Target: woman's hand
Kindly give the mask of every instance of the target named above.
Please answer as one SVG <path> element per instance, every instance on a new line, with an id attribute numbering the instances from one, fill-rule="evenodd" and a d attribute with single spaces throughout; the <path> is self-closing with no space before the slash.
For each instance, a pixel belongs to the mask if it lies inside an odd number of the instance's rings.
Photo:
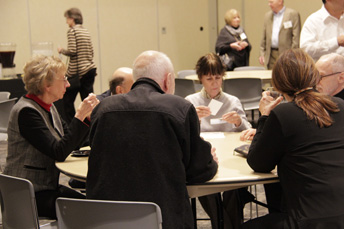
<path id="1" fill-rule="evenodd" d="M 215 152 L 216 150 L 216 148 L 212 147 L 211 149 L 211 153 L 213 157 L 213 160 L 218 164 L 219 163 L 218 158 Z"/>
<path id="2" fill-rule="evenodd" d="M 76 119 L 77 117 L 80 121 L 84 121 L 84 119 L 90 115 L 93 110 L 95 106 L 99 104 L 99 100 L 97 99 L 95 94 L 91 93 L 90 93 L 87 98 L 84 99 L 79 106 L 76 112 L 75 117 Z"/>
<path id="3" fill-rule="evenodd" d="M 196 109 L 197 114 L 199 118 L 200 121 L 201 119 L 201 118 L 210 116 L 211 114 L 210 108 L 206 106 L 197 106 Z"/>
<path id="4" fill-rule="evenodd" d="M 276 99 L 275 99 L 271 96 L 269 91 L 265 91 L 262 93 L 262 97 L 259 104 L 259 110 L 261 113 L 261 115 L 265 115 L 268 116 L 273 108 L 274 108 L 284 99 L 282 98 L 284 97 L 280 96 Z"/>
<path id="5" fill-rule="evenodd" d="M 248 46 L 248 43 L 245 41 L 242 41 L 239 43 L 243 50 L 244 49 Z"/>
<path id="6" fill-rule="evenodd" d="M 256 133 L 256 129 L 250 128 L 251 129 L 247 129 L 241 132 L 240 136 L 240 140 L 242 141 L 253 140 L 253 138 Z"/>
<path id="7" fill-rule="evenodd" d="M 232 111 L 227 113 L 222 116 L 222 120 L 226 121 L 226 122 L 235 124 L 236 127 L 240 126 L 242 122 L 242 119 L 241 118 L 236 111 Z"/>
<path id="8" fill-rule="evenodd" d="M 230 44 L 230 46 L 231 48 L 237 50 L 235 51 L 240 51 L 244 48 L 240 45 L 240 41 L 236 41 L 238 42 L 234 42 Z"/>

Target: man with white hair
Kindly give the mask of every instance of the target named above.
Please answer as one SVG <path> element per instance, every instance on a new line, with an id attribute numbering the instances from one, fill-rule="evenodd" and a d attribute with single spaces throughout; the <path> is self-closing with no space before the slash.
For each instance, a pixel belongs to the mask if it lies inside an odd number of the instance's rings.
<path id="1" fill-rule="evenodd" d="M 92 122 L 90 136 L 91 153 L 89 159 L 86 187 L 87 198 L 94 199 L 128 201 L 140 201 L 153 202 L 159 205 L 162 211 L 163 229 L 194 228 L 192 212 L 185 183 L 201 183 L 210 180 L 216 173 L 218 168 L 216 155 L 210 144 L 200 137 L 200 127 L 196 110 L 191 103 L 180 97 L 172 95 L 175 87 L 173 66 L 170 60 L 165 54 L 155 51 L 145 51 L 136 58 L 133 69 L 133 76 L 136 81 L 128 93 L 106 97 L 97 107 L 91 116 Z"/>
<path id="2" fill-rule="evenodd" d="M 316 87 L 318 91 L 331 96 L 335 96 L 344 99 L 344 56 L 336 53 L 327 54 L 322 56 L 315 64 L 316 67 L 320 74 L 321 78 Z M 242 131 L 240 138 L 241 141 L 248 140 L 252 140 L 256 133 L 256 129 L 249 129 Z"/>
<path id="3" fill-rule="evenodd" d="M 317 90 L 326 94 L 344 99 L 344 90 L 343 92 L 344 86 L 344 56 L 340 55 L 336 53 L 332 53 L 322 56 L 316 63 L 316 67 L 321 75 L 321 79 L 317 86 Z"/>

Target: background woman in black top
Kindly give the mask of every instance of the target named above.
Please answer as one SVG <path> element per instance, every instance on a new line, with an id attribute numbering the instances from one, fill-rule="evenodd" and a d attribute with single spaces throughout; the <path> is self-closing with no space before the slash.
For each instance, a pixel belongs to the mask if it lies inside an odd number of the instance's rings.
<path id="1" fill-rule="evenodd" d="M 220 56 L 227 54 L 230 62 L 225 64 L 227 65 L 227 71 L 232 71 L 235 67 L 248 66 L 249 64 L 249 57 L 251 49 L 251 46 L 246 35 L 244 29 L 240 25 L 240 15 L 238 11 L 234 9 L 231 9 L 226 12 L 225 16 L 225 20 L 226 24 L 221 30 L 216 43 L 216 51 Z"/>

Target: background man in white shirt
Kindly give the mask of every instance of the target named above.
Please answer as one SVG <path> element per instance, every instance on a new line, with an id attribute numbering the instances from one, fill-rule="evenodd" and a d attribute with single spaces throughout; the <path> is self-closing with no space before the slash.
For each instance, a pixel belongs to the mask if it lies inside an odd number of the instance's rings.
<path id="1" fill-rule="evenodd" d="M 322 0 L 323 4 L 322 8 L 309 16 L 306 20 L 303 26 L 301 34 L 300 47 L 302 48 L 316 61 L 323 55 L 328 54 L 334 52 L 344 56 L 344 18 L 343 14 L 344 6 L 344 0 Z"/>

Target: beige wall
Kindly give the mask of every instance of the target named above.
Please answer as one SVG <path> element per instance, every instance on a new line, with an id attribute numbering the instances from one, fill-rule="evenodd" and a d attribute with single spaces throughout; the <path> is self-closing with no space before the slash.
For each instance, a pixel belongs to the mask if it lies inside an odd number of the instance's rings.
<path id="1" fill-rule="evenodd" d="M 54 55 L 58 55 L 56 50 L 58 46 L 66 47 L 67 43 L 66 33 L 68 28 L 63 15 L 65 10 L 71 7 L 79 7 L 83 13 L 84 19 L 84 26 L 90 31 L 95 51 L 95 62 L 98 68 L 98 74 L 95 84 L 95 92 L 99 93 L 107 89 L 108 78 L 116 68 L 123 66 L 131 67 L 135 57 L 144 50 L 150 49 L 163 51 L 171 58 L 175 68 L 175 72 L 185 69 L 193 69 L 198 58 L 208 52 L 214 52 L 217 33 L 224 25 L 223 15 L 229 8 L 236 8 L 241 12 L 243 25 L 253 48 L 251 52 L 251 65 L 258 65 L 259 44 L 261 38 L 264 14 L 269 10 L 266 0 L 0 0 L 0 42 L 14 42 L 18 45 L 15 60 L 17 73 L 21 73 L 24 64 L 31 56 L 31 42 L 50 41 L 54 43 Z M 321 7 L 321 0 L 303 0 L 302 5 L 308 7 L 302 7 L 298 0 L 286 0 L 285 5 L 299 11 L 303 23 L 308 15 Z M 63 56 L 64 61 L 68 60 Z"/>
<path id="2" fill-rule="evenodd" d="M 241 14 L 242 18 L 242 22 L 241 24 L 244 28 L 250 42 L 252 46 L 250 57 L 250 65 L 254 65 L 259 66 L 258 58 L 259 56 L 259 48 L 262 35 L 263 25 L 264 16 L 266 12 L 270 10 L 268 4 L 268 0 L 218 0 L 219 4 L 218 13 L 219 11 L 218 18 L 219 23 L 218 26 L 219 31 L 223 27 L 225 23 L 223 18 L 226 10 L 233 8 L 237 9 Z M 300 13 L 302 26 L 308 16 L 312 13 L 316 11 L 321 8 L 322 4 L 322 0 L 302 0 L 302 4 L 300 0 L 285 0 L 284 3 L 286 7 L 292 8 L 296 10 Z"/>
<path id="3" fill-rule="evenodd" d="M 50 41 L 54 43 L 54 55 L 58 55 L 57 47 L 66 47 L 67 43 L 66 33 L 68 28 L 63 15 L 66 9 L 73 7 L 77 7 L 81 9 L 84 19 L 84 26 L 90 31 L 95 51 L 95 62 L 98 68 L 98 76 L 95 83 L 95 92 L 100 93 L 108 88 L 108 79 L 116 68 L 123 66 L 131 67 L 135 57 L 144 50 L 159 50 L 166 53 L 171 59 L 174 64 L 176 72 L 185 69 L 192 69 L 200 56 L 212 50 L 211 45 L 215 42 L 217 35 L 217 19 L 209 14 L 216 15 L 216 1 L 210 0 L 96 0 L 0 0 L 0 19 L 2 23 L 0 27 L 0 42 L 15 42 L 17 46 L 15 60 L 17 73 L 21 73 L 23 65 L 31 57 L 31 44 L 35 42 Z M 67 58 L 63 56 L 63 60 L 67 62 Z"/>

